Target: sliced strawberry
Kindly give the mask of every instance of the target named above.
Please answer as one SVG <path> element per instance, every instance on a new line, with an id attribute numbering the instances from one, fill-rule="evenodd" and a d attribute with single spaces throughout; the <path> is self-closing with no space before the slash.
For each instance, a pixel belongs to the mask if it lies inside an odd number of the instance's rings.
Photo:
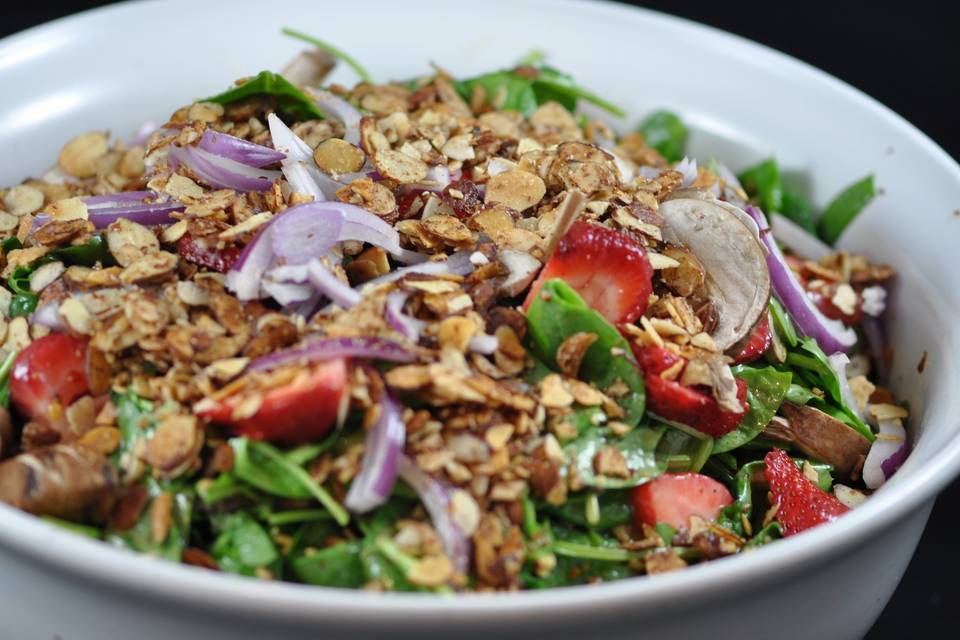
<path id="1" fill-rule="evenodd" d="M 750 337 L 742 350 L 736 357 L 733 362 L 735 364 L 743 364 L 751 362 L 762 356 L 770 347 L 772 343 L 772 334 L 769 321 L 769 316 L 764 315 L 758 323 Z"/>
<path id="2" fill-rule="evenodd" d="M 64 409 L 89 391 L 87 372 L 87 340 L 60 333 L 52 333 L 34 341 L 16 356 L 10 375 L 10 394 L 12 403 L 25 418 L 58 429 L 65 425 Z"/>
<path id="3" fill-rule="evenodd" d="M 697 516 L 708 521 L 714 520 L 722 509 L 733 502 L 733 497 L 724 485 L 709 477 L 698 473 L 666 473 L 633 489 L 631 495 L 634 508 L 634 520 L 639 527 L 642 523 L 653 527 L 658 523 L 666 523 L 677 529 L 681 527 L 689 527 L 690 516 Z"/>
<path id="4" fill-rule="evenodd" d="M 790 536 L 810 528 L 833 520 L 850 510 L 806 477 L 793 461 L 783 450 L 775 449 L 765 456 L 766 473 L 774 503 L 779 505 L 777 519 L 782 526 L 785 536 Z"/>
<path id="5" fill-rule="evenodd" d="M 588 305 L 614 324 L 634 322 L 646 310 L 652 289 L 652 269 L 643 246 L 629 235 L 595 224 L 579 221 L 574 223 L 563 238 L 533 284 L 524 303 L 524 309 L 528 308 L 545 282 L 553 278 L 561 278 L 583 298 Z"/>
<path id="6" fill-rule="evenodd" d="M 642 347 L 634 344 L 633 351 L 644 374 L 647 408 L 660 417 L 692 427 L 712 437 L 719 437 L 735 429 L 749 408 L 747 401 L 747 384 L 737 377 L 737 398 L 744 409 L 740 412 L 731 412 L 723 410 L 709 391 L 704 391 L 696 387 L 684 386 L 673 380 L 664 379 L 660 374 L 681 361 L 681 357 L 664 348 L 651 345 Z"/>
<path id="7" fill-rule="evenodd" d="M 809 290 L 809 294 L 813 300 L 818 309 L 828 318 L 842 321 L 845 325 L 854 326 L 860 323 L 863 318 L 862 298 L 858 293 L 853 313 L 846 313 L 836 306 L 832 300 L 836 293 L 838 284 L 833 284 L 819 288 Z"/>
<path id="8" fill-rule="evenodd" d="M 218 248 L 212 243 L 203 238 L 196 238 L 186 233 L 177 243 L 177 252 L 185 260 L 221 273 L 227 273 L 240 256 L 242 249 L 238 247 Z"/>
<path id="9" fill-rule="evenodd" d="M 205 399 L 194 406 L 196 414 L 213 422 L 228 426 L 235 433 L 257 439 L 287 443 L 301 443 L 315 440 L 325 435 L 335 423 L 346 387 L 347 369 L 345 359 L 336 359 L 315 364 L 280 386 L 235 394 L 222 400 Z M 261 398 L 252 415 L 241 417 L 253 401 L 253 393 Z"/>

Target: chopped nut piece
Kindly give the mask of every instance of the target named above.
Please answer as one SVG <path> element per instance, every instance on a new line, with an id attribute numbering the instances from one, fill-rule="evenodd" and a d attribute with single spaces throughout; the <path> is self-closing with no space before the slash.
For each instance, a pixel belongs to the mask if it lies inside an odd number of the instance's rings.
<path id="1" fill-rule="evenodd" d="M 159 241 L 152 231 L 144 226 L 125 218 L 121 218 L 107 227 L 106 238 L 111 253 L 121 266 L 127 267 L 143 257 L 158 252 L 160 248 Z"/>
<path id="2" fill-rule="evenodd" d="M 597 334 L 589 332 L 577 332 L 564 339 L 557 351 L 556 358 L 559 369 L 566 375 L 572 377 L 576 377 L 580 367 L 583 358 L 590 347 L 598 338 Z"/>
<path id="3" fill-rule="evenodd" d="M 453 566 L 449 559 L 443 555 L 427 557 L 417 561 L 406 575 L 406 578 L 412 583 L 420 586 L 429 587 L 437 587 L 447 583 L 452 578 L 454 573 Z"/>
<path id="4" fill-rule="evenodd" d="M 120 273 L 120 281 L 124 284 L 150 284 L 160 282 L 172 275 L 176 267 L 177 261 L 177 255 L 162 251 L 150 255 L 146 255 L 133 262 Z"/>
<path id="5" fill-rule="evenodd" d="M 74 138 L 66 144 L 60 152 L 59 161 L 60 166 L 71 176 L 83 179 L 96 175 L 97 161 L 109 151 L 107 133 L 95 131 L 83 134 Z"/>
<path id="6" fill-rule="evenodd" d="M 399 151 L 385 149 L 376 151 L 372 154 L 372 160 L 378 171 L 382 176 L 396 181 L 401 184 L 410 184 L 422 181 L 426 177 L 428 168 L 424 162 Z"/>
<path id="7" fill-rule="evenodd" d="M 318 145 L 314 152 L 313 158 L 319 168 L 330 174 L 344 174 L 360 171 L 366 161 L 366 157 L 363 151 L 350 143 L 338 138 L 329 138 Z"/>
<path id="8" fill-rule="evenodd" d="M 684 568 L 688 565 L 683 559 L 679 557 L 674 549 L 670 548 L 665 550 L 655 551 L 645 558 L 646 571 L 648 575 L 654 575 Z"/>
<path id="9" fill-rule="evenodd" d="M 531 173 L 518 169 L 505 172 L 488 179 L 484 201 L 487 204 L 499 203 L 518 211 L 524 211 L 540 201 L 546 193 L 546 188 L 542 179 Z"/>
<path id="10" fill-rule="evenodd" d="M 594 470 L 599 475 L 615 478 L 629 478 L 631 473 L 623 453 L 618 449 L 612 446 L 606 446 L 595 454 L 593 461 Z"/>
<path id="11" fill-rule="evenodd" d="M 438 340 L 441 347 L 450 346 L 461 352 L 465 352 L 469 344 L 470 340 L 475 334 L 477 330 L 476 324 L 468 318 L 460 316 L 453 316 L 442 321 L 438 332 Z"/>
<path id="12" fill-rule="evenodd" d="M 86 205 L 79 196 L 56 201 L 49 205 L 46 209 L 52 219 L 62 221 L 79 219 L 84 220 L 88 220 L 88 210 Z"/>
<path id="13" fill-rule="evenodd" d="M 540 382 L 540 401 L 545 407 L 552 408 L 563 408 L 568 407 L 572 404 L 574 400 L 573 396 L 567 388 L 562 378 L 557 374 L 549 374 Z"/>
<path id="14" fill-rule="evenodd" d="M 85 306 L 78 300 L 74 298 L 67 298 L 60 304 L 59 311 L 60 315 L 69 329 L 75 333 L 83 335 L 88 335 L 92 332 L 93 320 L 92 316 Z"/>
<path id="15" fill-rule="evenodd" d="M 39 190 L 31 186 L 25 185 L 20 185 L 10 189 L 3 197 L 4 207 L 8 213 L 18 217 L 36 212 L 43 206 L 44 198 L 44 194 Z"/>

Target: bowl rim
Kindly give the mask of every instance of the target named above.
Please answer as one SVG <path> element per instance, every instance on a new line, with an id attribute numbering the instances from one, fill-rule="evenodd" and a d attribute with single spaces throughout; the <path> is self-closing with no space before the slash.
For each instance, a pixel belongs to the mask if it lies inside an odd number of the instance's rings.
<path id="1" fill-rule="evenodd" d="M 775 580 L 779 574 L 838 555 L 923 507 L 960 472 L 960 428 L 926 464 L 912 471 L 839 521 L 745 555 L 707 563 L 651 578 L 637 577 L 596 585 L 510 593 L 483 594 L 469 593 L 441 597 L 434 594 L 382 593 L 257 580 L 166 562 L 84 538 L 0 503 L 0 543 L 49 568 L 66 569 L 76 579 L 90 579 L 132 593 L 203 608 L 290 620 L 335 620 L 374 624 L 403 621 L 466 621 L 483 624 L 496 611 L 496 620 L 548 618 L 553 621 L 624 608 L 658 606 L 693 596 L 712 597 L 719 592 Z M 882 119 L 885 125 L 901 132 L 960 183 L 960 165 L 924 133 L 895 112 L 854 87 L 813 66 L 760 43 L 685 18 L 604 0 L 524 0 L 525 4 L 564 10 L 590 10 L 602 17 L 619 20 L 639 20 L 648 25 L 710 40 L 712 44 L 762 59 L 827 90 Z M 39 25 L 0 40 L 0 59 L 9 51 L 62 30 L 81 28 L 121 13 L 134 14 L 146 7 L 181 2 L 185 0 L 139 0 L 92 9 Z"/>

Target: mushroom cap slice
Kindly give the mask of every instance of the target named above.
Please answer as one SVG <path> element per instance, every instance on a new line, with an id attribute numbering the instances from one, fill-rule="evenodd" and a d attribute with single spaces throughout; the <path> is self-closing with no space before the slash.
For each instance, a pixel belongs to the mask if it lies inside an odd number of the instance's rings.
<path id="1" fill-rule="evenodd" d="M 870 442 L 862 435 L 847 425 L 822 411 L 813 407 L 785 402 L 780 409 L 786 420 L 775 419 L 765 428 L 764 435 L 791 444 L 806 455 L 833 465 L 838 475 L 849 478 L 852 472 L 861 466 L 870 449 Z"/>
<path id="2" fill-rule="evenodd" d="M 766 311 L 771 285 L 764 250 L 754 233 L 728 208 L 734 205 L 696 198 L 674 198 L 661 203 L 659 212 L 667 222 L 664 237 L 685 246 L 700 260 L 706 271 L 705 283 L 708 294 L 718 313 L 718 323 L 710 336 L 722 351 L 728 351 L 746 339 Z"/>

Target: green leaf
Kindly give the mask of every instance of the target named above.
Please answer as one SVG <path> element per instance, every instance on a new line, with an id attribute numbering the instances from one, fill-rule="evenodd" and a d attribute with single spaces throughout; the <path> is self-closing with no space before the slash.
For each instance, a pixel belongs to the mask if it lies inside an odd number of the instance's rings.
<path id="1" fill-rule="evenodd" d="M 495 106 L 500 110 L 518 111 L 525 116 L 531 115 L 540 105 L 530 79 L 518 75 L 512 71 L 503 70 L 489 73 L 456 82 L 455 86 L 463 98 L 469 102 L 476 86 L 482 87 L 486 97 L 486 102 Z"/>
<path id="2" fill-rule="evenodd" d="M 2 249 L 2 253 L 5 255 L 11 251 L 16 250 L 22 249 L 23 246 L 19 239 L 15 236 L 11 236 L 3 240 L 0 244 L 0 249 Z"/>
<path id="3" fill-rule="evenodd" d="M 836 373 L 830 365 L 826 355 L 812 337 L 800 339 L 796 350 L 788 353 L 786 363 L 790 366 L 804 371 L 816 381 L 815 386 L 826 391 L 830 398 L 841 410 L 845 417 L 843 421 L 859 432 L 872 442 L 876 438 L 871 430 L 857 415 L 853 408 L 847 406 L 841 392 L 840 381 Z"/>
<path id="4" fill-rule="evenodd" d="M 752 519 L 752 481 L 754 473 L 765 469 L 765 464 L 763 460 L 756 460 L 744 464 L 737 473 L 735 479 L 735 501 L 723 509 L 717 519 L 717 524 L 742 536 L 744 535 L 743 521 Z"/>
<path id="5" fill-rule="evenodd" d="M 303 582 L 314 585 L 348 588 L 359 588 L 366 583 L 367 579 L 361 554 L 363 545 L 360 541 L 354 540 L 337 544 L 296 558 L 292 563 L 293 572 Z"/>
<path id="6" fill-rule="evenodd" d="M 750 409 L 735 429 L 716 440 L 713 451 L 719 453 L 735 449 L 758 436 L 774 416 L 782 403 L 791 385 L 792 374 L 769 367 L 760 369 L 741 365 L 733 368 L 734 375 L 747 383 L 747 398 Z"/>
<path id="7" fill-rule="evenodd" d="M 348 66 L 365 82 L 369 84 L 373 84 L 373 78 L 364 67 L 351 56 L 340 49 L 311 36 L 289 28 L 283 28 L 282 33 L 286 35 L 306 42 L 342 61 Z"/>
<path id="8" fill-rule="evenodd" d="M 193 506 L 193 492 L 189 490 L 179 490 L 172 484 L 164 486 L 149 476 L 145 480 L 150 500 L 136 524 L 130 529 L 122 532 L 108 531 L 105 539 L 112 544 L 129 548 L 137 552 L 162 558 L 176 562 L 180 561 L 189 538 Z M 164 492 L 173 493 L 173 502 L 171 524 L 166 537 L 160 541 L 154 540 L 153 513 L 157 496 Z"/>
<path id="9" fill-rule="evenodd" d="M 668 471 L 675 472 L 699 472 L 710 456 L 714 448 L 715 442 L 713 438 L 695 436 L 685 431 L 672 427 L 668 427 L 658 445 L 657 450 L 657 457 L 665 461 Z"/>
<path id="10" fill-rule="evenodd" d="M 349 522 L 349 515 L 342 506 L 299 465 L 287 459 L 282 452 L 266 442 L 251 440 L 245 437 L 230 439 L 235 454 L 234 473 L 238 478 L 267 493 L 283 497 L 298 498 L 312 497 L 318 500 L 342 527 Z"/>
<path id="11" fill-rule="evenodd" d="M 109 250 L 107 243 L 102 235 L 94 235 L 87 243 L 83 244 L 60 248 L 55 250 L 43 258 L 44 261 L 60 261 L 69 266 L 75 265 L 92 267 L 99 263 L 104 267 L 114 266 L 116 262 Z"/>
<path id="12" fill-rule="evenodd" d="M 854 219 L 875 197 L 874 176 L 871 174 L 847 187 L 831 201 L 821 215 L 817 227 L 818 235 L 827 243 L 832 245 L 837 241 L 844 230 Z"/>
<path id="13" fill-rule="evenodd" d="M 779 523 L 775 521 L 770 523 L 765 527 L 759 531 L 744 545 L 744 549 L 755 548 L 767 544 L 783 537 L 781 528 Z"/>
<path id="14" fill-rule="evenodd" d="M 641 122 L 636 130 L 643 135 L 646 146 L 657 149 L 668 161 L 673 162 L 680 160 L 683 156 L 688 133 L 688 129 L 681 119 L 675 113 L 665 110 L 660 110 L 654 112 Z"/>
<path id="15" fill-rule="evenodd" d="M 665 544 L 670 545 L 677 533 L 677 531 L 673 526 L 659 521 L 654 527 L 657 533 L 664 542 Z"/>
<path id="16" fill-rule="evenodd" d="M 51 516 L 41 514 L 40 518 L 45 521 L 64 529 L 83 536 L 95 539 L 102 539 L 103 535 L 102 531 L 96 527 L 76 523 L 64 520 Z"/>
<path id="17" fill-rule="evenodd" d="M 324 118 L 324 114 L 307 95 L 280 75 L 269 71 L 262 71 L 256 76 L 224 92 L 205 99 L 204 101 L 227 105 L 256 96 L 268 96 L 274 99 L 280 111 L 293 120 L 298 121 Z"/>
<path id="18" fill-rule="evenodd" d="M 279 554 L 271 538 L 259 523 L 248 513 L 240 511 L 228 515 L 219 525 L 220 534 L 213 543 L 210 550 L 221 570 L 251 576 L 255 575 L 256 569 L 274 564 L 279 558 Z"/>
<path id="19" fill-rule="evenodd" d="M 238 481 L 233 473 L 226 472 L 220 474 L 215 480 L 205 479 L 196 482 L 196 488 L 197 494 L 206 506 L 209 507 L 224 500 L 238 496 L 242 496 L 256 502 L 261 498 L 247 485 Z"/>
<path id="20" fill-rule="evenodd" d="M 738 177 L 744 188 L 749 195 L 756 198 L 765 212 L 782 212 L 783 206 L 783 187 L 779 167 L 775 159 L 772 157 L 743 171 Z"/>
<path id="21" fill-rule="evenodd" d="M 153 433 L 156 427 L 153 403 L 137 395 L 133 390 L 128 388 L 125 393 L 111 392 L 111 397 L 117 412 L 117 422 L 121 436 L 120 444 L 117 451 L 110 457 L 114 464 L 121 465 L 123 460 L 132 453 L 137 442 L 141 438 L 149 438 Z"/>
<path id="22" fill-rule="evenodd" d="M 551 367 L 556 368 L 556 354 L 559 347 L 566 338 L 578 332 L 594 333 L 598 338 L 589 348 L 583 358 L 578 376 L 582 380 L 593 383 L 604 391 L 619 380 L 623 382 L 630 391 L 616 399 L 627 415 L 622 420 L 632 426 L 638 424 L 644 413 L 645 405 L 645 390 L 642 375 L 633 361 L 629 345 L 616 329 L 598 313 L 590 308 L 576 292 L 560 279 L 551 279 L 544 284 L 527 312 L 528 338 L 535 356 Z"/>
<path id="23" fill-rule="evenodd" d="M 782 209 L 780 213 L 815 236 L 816 230 L 812 214 L 809 205 L 803 197 L 798 193 L 784 186 L 782 190 Z"/>
<path id="24" fill-rule="evenodd" d="M 39 297 L 36 294 L 28 293 L 26 294 L 17 294 L 12 297 L 9 308 L 9 314 L 11 318 L 20 317 L 27 317 L 36 309 Z"/>
<path id="25" fill-rule="evenodd" d="M 666 461 L 657 455 L 657 446 L 666 428 L 662 426 L 653 427 L 637 426 L 624 436 L 618 437 L 607 428 L 591 427 L 574 440 L 565 448 L 568 458 L 578 471 L 579 478 L 584 485 L 611 489 L 632 487 L 663 473 L 666 468 Z M 594 456 L 608 445 L 616 448 L 624 457 L 631 476 L 627 478 L 616 478 L 596 475 L 594 464 Z"/>
<path id="26" fill-rule="evenodd" d="M 785 396 L 784 400 L 793 404 L 800 405 L 804 405 L 815 399 L 820 397 L 812 393 L 807 387 L 792 382 Z"/>
<path id="27" fill-rule="evenodd" d="M 563 505 L 542 504 L 541 508 L 544 512 L 567 523 L 601 532 L 606 531 L 620 525 L 627 524 L 632 521 L 632 509 L 627 491 L 613 490 L 600 492 L 597 497 L 599 504 L 599 519 L 595 524 L 589 525 L 586 518 L 586 508 L 587 494 L 572 495 Z"/>
<path id="28" fill-rule="evenodd" d="M 793 324 L 784 307 L 775 298 L 771 297 L 769 304 L 769 309 L 773 322 L 774 328 L 783 341 L 788 347 L 795 348 L 799 343 L 799 337 Z"/>
<path id="29" fill-rule="evenodd" d="M 10 351 L 0 365 L 0 407 L 9 408 L 10 404 L 10 373 L 17 355 L 18 351 Z"/>

